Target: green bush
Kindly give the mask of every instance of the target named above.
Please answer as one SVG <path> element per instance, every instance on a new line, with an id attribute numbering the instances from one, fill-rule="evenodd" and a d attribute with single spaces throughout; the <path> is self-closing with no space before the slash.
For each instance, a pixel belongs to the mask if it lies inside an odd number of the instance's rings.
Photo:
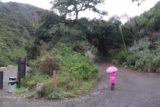
<path id="1" fill-rule="evenodd" d="M 94 65 L 92 61 L 88 60 L 88 58 L 77 52 L 73 51 L 74 50 L 70 47 L 64 44 L 57 44 L 53 50 L 47 53 L 47 55 L 42 56 L 36 61 L 31 63 L 33 68 L 31 72 L 31 74 L 29 74 L 24 78 L 22 83 L 24 87 L 28 87 L 29 91 L 34 91 L 37 83 L 44 83 L 45 87 L 43 91 L 41 92 L 35 92 L 32 96 L 45 97 L 51 99 L 57 99 L 67 97 L 74 97 L 80 95 L 89 91 L 91 87 L 95 84 L 98 77 L 98 71 Z M 57 71 L 58 89 L 54 89 L 53 85 L 53 81 L 50 72 L 54 69 L 58 70 Z M 55 67 L 57 67 L 58 64 L 58 69 Z"/>
<path id="2" fill-rule="evenodd" d="M 60 45 L 59 50 L 56 51 L 60 54 L 57 54 L 56 56 L 58 59 L 60 63 L 60 66 L 61 64 L 63 68 L 64 67 L 68 68 L 69 71 L 65 71 L 68 72 L 72 73 L 75 77 L 76 75 L 76 78 L 83 79 L 89 79 L 95 77 L 98 73 L 97 69 L 94 67 L 92 61 L 90 61 L 85 57 L 83 56 L 79 53 L 74 51 L 70 48 L 63 46 L 62 48 Z"/>
<path id="3" fill-rule="evenodd" d="M 45 74 L 53 75 L 52 74 L 53 70 L 57 70 L 58 69 L 58 65 L 55 59 L 51 58 L 47 56 L 44 56 L 43 59 L 42 57 L 38 63 L 40 63 L 38 65 L 39 71 Z"/>
<path id="4" fill-rule="evenodd" d="M 119 53 L 118 50 L 116 50 L 111 52 L 110 53 L 111 57 L 112 55 L 112 62 L 116 64 L 120 64 L 123 65 L 123 64 L 134 67 L 136 62 L 139 58 L 140 57 L 136 54 L 132 52 L 126 52 L 122 50 L 119 50 Z"/>
<path id="5" fill-rule="evenodd" d="M 127 57 L 126 57 L 128 53 L 124 51 L 120 51 L 117 56 L 116 58 L 119 64 L 122 64 L 127 61 Z"/>
<path id="6" fill-rule="evenodd" d="M 5 56 L 0 56 L 0 66 L 7 66 L 7 64 L 11 63 L 9 59 Z"/>
<path id="7" fill-rule="evenodd" d="M 154 72 L 158 71 L 159 73 L 158 69 L 160 68 L 160 57 L 158 56 L 154 58 L 151 63 L 151 68 Z"/>
<path id="8" fill-rule="evenodd" d="M 42 74 L 38 72 L 31 72 L 33 73 L 29 73 L 23 80 L 22 78 L 22 85 L 31 89 L 35 88 L 36 84 L 42 82 L 42 81 L 50 79 L 50 77 L 48 75 Z"/>
<path id="9" fill-rule="evenodd" d="M 140 58 L 135 54 L 133 53 L 128 53 L 126 57 L 126 59 L 127 65 L 131 66 L 135 66 L 136 61 Z"/>
<path id="10" fill-rule="evenodd" d="M 119 52 L 115 52 L 118 50 L 114 50 L 109 54 L 113 53 L 112 56 L 114 56 L 112 62 L 118 63 L 117 62 L 119 63 L 117 64 L 122 64 L 122 65 L 124 64 L 135 69 L 141 69 L 141 71 L 150 72 L 160 72 L 160 68 L 159 66 L 160 62 L 160 58 L 158 56 L 160 53 L 160 49 L 159 51 L 160 44 L 157 43 L 159 43 L 158 40 L 156 41 L 157 45 L 155 46 L 158 47 L 154 50 L 150 50 L 149 47 L 150 42 L 149 42 L 148 38 L 144 38 L 142 39 L 137 42 L 135 42 L 135 44 L 131 47 L 129 48 L 128 52 L 121 51 L 121 49 Z"/>
<path id="11" fill-rule="evenodd" d="M 142 58 L 138 59 L 135 63 L 135 67 L 136 69 L 140 68 L 143 69 L 145 64 L 145 59 Z"/>
<path id="12" fill-rule="evenodd" d="M 48 99 L 62 99 L 63 98 L 61 94 L 61 91 L 58 89 L 55 90 L 51 93 L 48 94 Z"/>

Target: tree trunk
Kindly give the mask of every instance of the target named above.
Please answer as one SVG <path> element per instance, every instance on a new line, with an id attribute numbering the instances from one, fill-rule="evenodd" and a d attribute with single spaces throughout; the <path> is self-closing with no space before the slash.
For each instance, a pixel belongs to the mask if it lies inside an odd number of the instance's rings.
<path id="1" fill-rule="evenodd" d="M 76 12 L 76 21 L 78 18 L 78 12 Z"/>

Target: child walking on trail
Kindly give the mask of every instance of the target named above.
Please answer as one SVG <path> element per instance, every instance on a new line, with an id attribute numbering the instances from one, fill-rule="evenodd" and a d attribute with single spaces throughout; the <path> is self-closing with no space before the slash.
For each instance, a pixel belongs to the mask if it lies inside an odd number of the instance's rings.
<path id="1" fill-rule="evenodd" d="M 118 68 L 114 66 L 109 66 L 106 70 L 106 71 L 109 75 L 109 79 L 110 89 L 113 90 L 114 90 L 116 81 L 116 79 Z"/>

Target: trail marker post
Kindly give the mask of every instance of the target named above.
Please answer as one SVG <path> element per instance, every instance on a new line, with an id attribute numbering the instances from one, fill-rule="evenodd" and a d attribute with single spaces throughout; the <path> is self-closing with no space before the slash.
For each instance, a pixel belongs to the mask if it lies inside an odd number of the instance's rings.
<path id="1" fill-rule="evenodd" d="M 58 82 L 57 79 L 57 75 L 55 70 L 54 69 L 52 77 L 53 79 L 54 84 L 54 88 L 57 89 Z"/>

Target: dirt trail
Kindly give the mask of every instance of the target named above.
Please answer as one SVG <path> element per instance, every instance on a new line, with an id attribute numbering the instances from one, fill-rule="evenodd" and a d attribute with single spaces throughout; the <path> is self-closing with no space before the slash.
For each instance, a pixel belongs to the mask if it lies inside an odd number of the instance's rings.
<path id="1" fill-rule="evenodd" d="M 31 100 L 23 98 L 11 96 L 7 94 L 5 94 L 0 91 L 0 107 L 160 107 L 160 74 L 144 73 L 133 72 L 123 68 L 119 68 L 118 76 L 118 80 L 117 82 L 115 91 L 110 91 L 107 84 L 107 80 L 108 80 L 107 76 L 105 72 L 106 66 L 106 62 L 98 62 L 97 66 L 102 76 L 98 83 L 88 95 L 77 98 L 71 99 L 67 99 L 55 101 L 50 101 L 42 99 L 40 100 Z"/>

